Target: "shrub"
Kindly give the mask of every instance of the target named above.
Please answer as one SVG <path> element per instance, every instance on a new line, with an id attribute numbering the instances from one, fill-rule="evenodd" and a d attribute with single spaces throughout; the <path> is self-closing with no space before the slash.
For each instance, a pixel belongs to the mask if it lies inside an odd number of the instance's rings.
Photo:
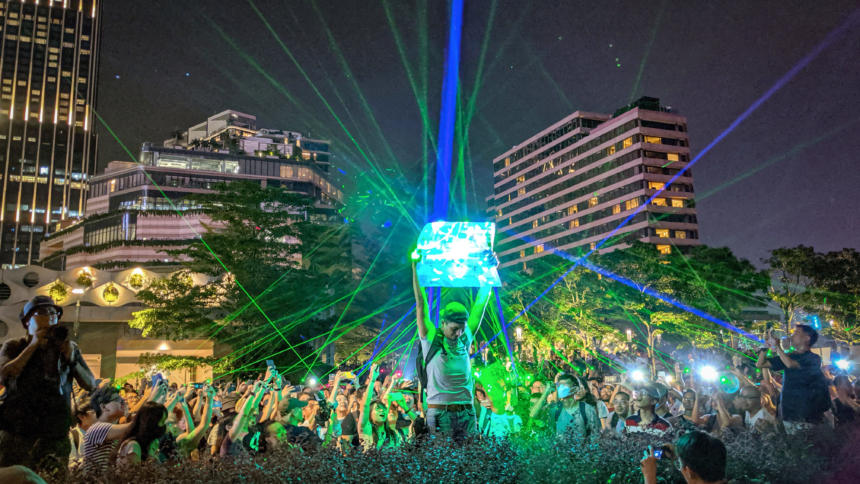
<path id="1" fill-rule="evenodd" d="M 252 458 L 159 464 L 151 462 L 121 470 L 114 469 L 101 480 L 75 473 L 66 480 L 53 480 L 48 482 L 133 482 L 140 484 L 168 482 L 178 484 L 251 482 L 258 483 L 302 482 L 395 482 L 399 484 L 434 482 L 480 483 L 491 482 L 522 482 L 530 484 L 566 482 L 591 483 L 616 483 L 641 482 L 639 460 L 648 445 L 659 445 L 675 439 L 662 439 L 644 435 L 633 435 L 625 438 L 605 437 L 593 443 L 546 437 L 499 442 L 473 441 L 458 446 L 446 441 L 426 441 L 389 451 L 342 454 L 334 449 L 323 449 L 315 453 L 306 453 L 297 448 L 274 451 Z M 831 433 L 824 435 L 778 436 L 767 438 L 749 434 L 724 436 L 729 458 L 727 473 L 731 482 L 836 482 L 832 471 L 841 471 L 840 478 L 856 468 L 856 436 L 846 442 L 841 435 Z M 658 477 L 661 482 L 683 482 L 682 476 L 674 467 L 672 459 L 663 459 L 658 465 Z"/>

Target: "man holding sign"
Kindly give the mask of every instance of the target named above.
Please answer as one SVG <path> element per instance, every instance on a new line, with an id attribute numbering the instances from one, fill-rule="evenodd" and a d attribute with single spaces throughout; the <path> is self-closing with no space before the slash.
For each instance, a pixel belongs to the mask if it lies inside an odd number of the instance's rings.
<path id="1" fill-rule="evenodd" d="M 471 310 L 458 302 L 448 302 L 441 311 L 438 330 L 432 322 L 426 293 L 419 280 L 417 266 L 424 255 L 422 250 L 413 254 L 413 286 L 416 303 L 417 324 L 421 347 L 419 357 L 424 359 L 426 370 L 426 399 L 427 405 L 426 422 L 428 431 L 454 437 L 456 440 L 476 431 L 476 417 L 473 404 L 474 386 L 469 350 L 482 319 L 492 288 L 491 284 L 482 284 Z M 485 254 L 492 264 L 497 265 L 497 259 L 490 249 Z"/>

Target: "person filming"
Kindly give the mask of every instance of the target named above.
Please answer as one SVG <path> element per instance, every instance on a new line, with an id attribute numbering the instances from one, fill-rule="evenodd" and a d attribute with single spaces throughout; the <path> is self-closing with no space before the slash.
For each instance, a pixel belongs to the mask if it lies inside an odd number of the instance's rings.
<path id="1" fill-rule="evenodd" d="M 71 409 L 72 379 L 89 392 L 95 388 L 94 376 L 86 364 L 76 343 L 69 338 L 68 329 L 57 325 L 63 310 L 48 296 L 36 296 L 24 306 L 19 317 L 28 334 L 22 338 L 5 342 L 0 350 L 0 383 L 7 388 L 7 396 L 0 405 L 0 466 L 23 465 L 38 471 L 66 471 L 70 450 L 68 431 L 72 424 Z"/>

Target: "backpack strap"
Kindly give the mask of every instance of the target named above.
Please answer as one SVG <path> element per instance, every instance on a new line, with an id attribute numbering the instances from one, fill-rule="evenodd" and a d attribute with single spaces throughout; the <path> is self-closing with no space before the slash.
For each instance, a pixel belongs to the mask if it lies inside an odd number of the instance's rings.
<path id="1" fill-rule="evenodd" d="M 437 331 L 433 339 L 426 355 L 424 355 L 424 364 L 425 368 L 435 355 L 439 353 L 443 348 L 443 344 L 439 332 Z"/>
<path id="2" fill-rule="evenodd" d="M 579 403 L 579 411 L 583 422 L 586 438 L 590 435 L 591 430 L 588 424 L 585 407 L 585 403 L 581 401 Z"/>

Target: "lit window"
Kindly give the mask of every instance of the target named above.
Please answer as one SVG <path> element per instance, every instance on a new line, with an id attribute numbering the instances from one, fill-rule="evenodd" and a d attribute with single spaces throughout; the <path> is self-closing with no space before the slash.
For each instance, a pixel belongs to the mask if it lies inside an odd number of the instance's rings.
<path id="1" fill-rule="evenodd" d="M 519 176 L 518 176 L 516 180 L 517 183 L 523 183 L 525 180 L 525 176 L 523 175 Z"/>
<path id="2" fill-rule="evenodd" d="M 615 153 L 616 152 L 616 148 L 615 145 L 612 145 L 607 148 L 607 155 L 611 155 Z"/>
<path id="3" fill-rule="evenodd" d="M 628 147 L 632 146 L 633 140 L 632 136 L 627 138 L 622 141 L 622 149 L 628 148 Z"/>
<path id="4" fill-rule="evenodd" d="M 598 203 L 598 198 L 595 196 L 590 199 L 589 200 L 588 205 L 589 207 L 593 207 L 597 205 Z"/>
<path id="5" fill-rule="evenodd" d="M 675 162 L 679 161 L 679 155 L 676 153 L 667 153 L 667 160 L 670 161 Z"/>
<path id="6" fill-rule="evenodd" d="M 671 206 L 674 207 L 678 208 L 682 208 L 684 207 L 684 203 L 683 199 L 680 199 L 675 198 L 671 199 Z"/>
<path id="7" fill-rule="evenodd" d="M 644 136 L 644 141 L 645 143 L 656 144 L 660 144 L 662 143 L 662 139 L 660 137 L 648 136 Z"/>
<path id="8" fill-rule="evenodd" d="M 617 214 L 620 213 L 621 209 L 621 208 L 620 204 L 616 204 L 618 205 L 613 206 L 612 212 L 613 214 Z"/>
<path id="9" fill-rule="evenodd" d="M 502 210 L 500 209 L 498 210 L 497 211 L 497 216 L 500 217 L 502 216 Z"/>
<path id="10" fill-rule="evenodd" d="M 649 181 L 648 183 L 648 187 L 649 189 L 660 190 L 664 188 L 666 183 L 660 182 Z"/>
<path id="11" fill-rule="evenodd" d="M 525 195 L 526 191 L 527 190 L 523 187 L 518 189 L 517 192 L 519 196 Z"/>
<path id="12" fill-rule="evenodd" d="M 536 220 L 535 219 L 532 223 L 532 227 L 533 229 L 538 227 L 538 221 Z"/>
<path id="13" fill-rule="evenodd" d="M 596 242 L 591 242 L 590 245 L 590 250 L 595 250 L 596 248 Z"/>
<path id="14" fill-rule="evenodd" d="M 573 229 L 579 226 L 579 219 L 575 219 L 569 222 L 569 228 L 572 229 Z"/>
<path id="15" fill-rule="evenodd" d="M 637 198 L 633 198 L 635 199 L 627 200 L 625 203 L 625 208 L 626 210 L 630 210 L 639 206 L 639 199 Z"/>
<path id="16" fill-rule="evenodd" d="M 110 181 L 110 186 L 109 190 L 110 192 L 114 192 L 116 189 L 116 179 L 114 179 Z"/>
<path id="17" fill-rule="evenodd" d="M 525 256 L 525 250 L 521 250 L 519 253 L 520 258 L 524 258 Z"/>
<path id="18" fill-rule="evenodd" d="M 675 238 L 680 239 L 686 239 L 686 231 L 675 231 Z"/>
<path id="19" fill-rule="evenodd" d="M 510 158 L 506 158 L 504 161 L 504 166 L 507 167 L 510 165 Z"/>
<path id="20" fill-rule="evenodd" d="M 664 255 L 668 255 L 671 254 L 671 246 L 669 245 L 657 245 L 656 247 L 659 253 Z"/>
<path id="21" fill-rule="evenodd" d="M 669 230 L 667 229 L 656 229 L 655 232 L 657 237 L 662 238 L 669 238 Z"/>
<path id="22" fill-rule="evenodd" d="M 572 215 L 578 213 L 578 207 L 577 205 L 573 205 L 573 206 L 568 207 L 567 211 L 568 215 Z"/>
<path id="23" fill-rule="evenodd" d="M 656 198 L 652 200 L 652 205 L 659 206 L 668 206 L 665 198 Z"/>
<path id="24" fill-rule="evenodd" d="M 540 253 L 544 251 L 544 247 L 543 244 L 541 244 L 534 247 L 534 254 L 536 254 Z"/>

